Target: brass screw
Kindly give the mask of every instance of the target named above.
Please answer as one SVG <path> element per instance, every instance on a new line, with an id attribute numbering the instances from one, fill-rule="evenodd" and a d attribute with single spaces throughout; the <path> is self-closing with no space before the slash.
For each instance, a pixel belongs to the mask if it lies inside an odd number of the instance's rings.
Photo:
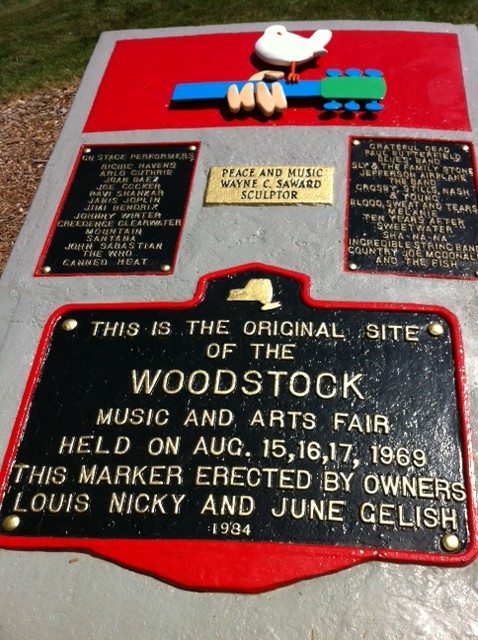
<path id="1" fill-rule="evenodd" d="M 457 552 L 460 548 L 460 541 L 457 535 L 451 533 L 447 533 L 443 535 L 441 540 L 441 544 L 444 550 L 452 553 Z"/>
<path id="2" fill-rule="evenodd" d="M 348 266 L 349 270 L 356 271 L 354 270 L 358 270 L 358 265 L 355 263 L 349 263 Z"/>
<path id="3" fill-rule="evenodd" d="M 171 265 L 166 263 L 164 264 L 162 264 L 160 268 L 162 272 L 166 273 L 171 271 Z"/>
<path id="4" fill-rule="evenodd" d="M 67 319 L 62 322 L 61 327 L 64 331 L 71 331 L 75 329 L 78 325 L 78 323 L 76 319 L 70 318 L 71 319 Z"/>
<path id="5" fill-rule="evenodd" d="M 356 140 L 353 140 L 352 144 L 355 146 L 359 146 L 361 144 L 360 140 L 354 139 Z"/>
<path id="6" fill-rule="evenodd" d="M 463 147 L 461 147 L 463 151 L 469 151 L 470 148 L 469 145 L 465 144 L 463 145 L 461 146 Z"/>
<path id="7" fill-rule="evenodd" d="M 2 523 L 2 527 L 5 531 L 10 532 L 16 530 L 20 524 L 20 519 L 18 515 L 13 515 L 13 514 L 4 518 L 3 522 Z"/>
<path id="8" fill-rule="evenodd" d="M 84 149 L 84 153 L 89 153 L 91 152 L 91 148 L 87 147 Z"/>
<path id="9" fill-rule="evenodd" d="M 50 273 L 52 269 L 51 268 L 50 266 L 44 266 L 41 268 L 41 272 L 45 274 L 46 274 Z"/>
<path id="10" fill-rule="evenodd" d="M 427 328 L 429 334 L 435 337 L 438 337 L 443 335 L 445 330 L 444 329 L 443 325 L 440 323 L 435 321 L 435 322 L 430 323 Z"/>
<path id="11" fill-rule="evenodd" d="M 478 277 L 478 268 L 477 268 L 474 273 L 475 277 Z"/>
<path id="12" fill-rule="evenodd" d="M 197 150 L 197 146 L 195 145 L 190 145 L 188 148 L 188 150 L 193 151 Z"/>

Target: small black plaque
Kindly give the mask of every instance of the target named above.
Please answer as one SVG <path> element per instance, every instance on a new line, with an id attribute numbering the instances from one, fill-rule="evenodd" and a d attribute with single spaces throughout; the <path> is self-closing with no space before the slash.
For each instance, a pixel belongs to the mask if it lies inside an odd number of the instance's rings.
<path id="1" fill-rule="evenodd" d="M 73 176 L 52 229 L 37 271 L 38 275 L 141 273 L 172 273 L 186 210 L 197 151 L 197 144 L 157 144 L 159 145 L 85 146 L 81 150 Z"/>
<path id="2" fill-rule="evenodd" d="M 351 147 L 347 255 L 348 269 L 366 271 L 471 278 L 476 277 L 478 266 L 478 208 L 471 145 L 467 143 L 442 142 L 399 139 L 354 139 Z"/>
<path id="3" fill-rule="evenodd" d="M 53 318 L 46 333 L 17 430 L 7 458 L 14 461 L 11 469 L 3 468 L 5 492 L 0 519 L 17 514 L 21 522 L 14 535 L 59 538 L 233 540 L 312 544 L 449 555 L 443 547 L 444 533 L 454 534 L 458 551 L 465 552 L 470 543 L 469 514 L 471 510 L 467 461 L 458 330 L 453 316 L 435 308 L 319 304 L 302 295 L 303 281 L 259 267 L 213 278 L 192 304 L 72 307 Z"/>

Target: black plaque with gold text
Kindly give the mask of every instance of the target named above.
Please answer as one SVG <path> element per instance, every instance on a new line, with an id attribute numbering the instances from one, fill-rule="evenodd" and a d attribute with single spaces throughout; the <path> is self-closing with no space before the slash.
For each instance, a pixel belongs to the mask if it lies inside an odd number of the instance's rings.
<path id="1" fill-rule="evenodd" d="M 351 140 L 348 220 L 347 261 L 349 270 L 454 277 L 475 278 L 478 272 L 478 207 L 471 144 L 439 141 L 422 141 L 402 139 L 358 139 Z"/>
<path id="2" fill-rule="evenodd" d="M 158 144 L 154 145 L 95 145 L 82 148 L 72 179 L 62 202 L 37 270 L 37 275 L 143 273 L 171 273 L 174 266 L 191 186 L 198 144 Z"/>
<path id="3" fill-rule="evenodd" d="M 320 304 L 304 294 L 304 279 L 257 267 L 218 276 L 203 285 L 194 301 L 182 304 L 72 307 L 56 315 L 47 327 L 8 458 L 13 461 L 3 469 L 5 489 L 0 518 L 17 517 L 16 536 L 52 538 L 227 540 L 322 545 L 449 555 L 443 536 L 452 536 L 456 552 L 465 552 L 470 544 L 469 514 L 471 507 L 468 475 L 458 327 L 452 315 L 434 308 Z"/>

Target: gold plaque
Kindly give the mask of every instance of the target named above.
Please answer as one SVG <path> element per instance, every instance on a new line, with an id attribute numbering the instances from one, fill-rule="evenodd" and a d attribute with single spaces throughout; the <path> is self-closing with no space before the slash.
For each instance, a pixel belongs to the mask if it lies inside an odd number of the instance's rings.
<path id="1" fill-rule="evenodd" d="M 217 166 L 210 169 L 205 199 L 205 203 L 211 205 L 220 204 L 241 205 L 324 204 L 333 204 L 333 179 L 334 167 L 307 166 Z"/>

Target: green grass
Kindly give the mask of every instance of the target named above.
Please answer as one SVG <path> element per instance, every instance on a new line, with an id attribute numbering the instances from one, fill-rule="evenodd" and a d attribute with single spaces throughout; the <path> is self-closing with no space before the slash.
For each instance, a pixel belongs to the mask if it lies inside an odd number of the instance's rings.
<path id="1" fill-rule="evenodd" d="M 369 0 L 365 2 L 354 0 L 289 0 L 270 0 L 266 3 L 255 0 L 239 0 L 229 3 L 219 0 L 196 2 L 192 0 L 0 0 L 0 101 L 43 88 L 73 82 L 81 77 L 100 33 L 108 30 L 249 22 L 278 22 L 294 20 L 310 20 L 314 21 L 346 19 L 359 20 L 411 20 L 478 24 L 478 0 L 403 0 L 399 3 L 388 0 Z"/>

